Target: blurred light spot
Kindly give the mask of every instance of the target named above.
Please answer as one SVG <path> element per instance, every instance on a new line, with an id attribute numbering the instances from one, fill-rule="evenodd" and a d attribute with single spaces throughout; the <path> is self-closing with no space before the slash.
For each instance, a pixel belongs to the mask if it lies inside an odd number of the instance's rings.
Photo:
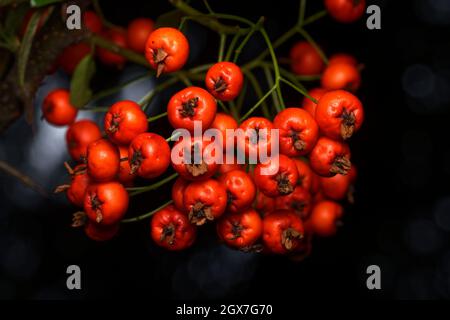
<path id="1" fill-rule="evenodd" d="M 408 67 L 403 74 L 402 79 L 403 88 L 406 93 L 412 97 L 416 98 L 420 98 L 431 94 L 434 89 L 435 83 L 435 77 L 432 71 L 428 66 L 416 64 Z"/>
<path id="2" fill-rule="evenodd" d="M 434 219 L 437 225 L 437 226 L 446 231 L 450 231 L 450 197 L 444 197 L 446 198 L 441 198 L 437 203 L 435 207 L 434 214 Z"/>
<path id="3" fill-rule="evenodd" d="M 442 245 L 443 241 L 443 236 L 439 229 L 430 221 L 425 219 L 416 219 L 409 222 L 407 226 L 404 234 L 405 242 L 410 247 L 411 252 L 417 255 L 428 255 L 434 253 L 440 249 Z"/>

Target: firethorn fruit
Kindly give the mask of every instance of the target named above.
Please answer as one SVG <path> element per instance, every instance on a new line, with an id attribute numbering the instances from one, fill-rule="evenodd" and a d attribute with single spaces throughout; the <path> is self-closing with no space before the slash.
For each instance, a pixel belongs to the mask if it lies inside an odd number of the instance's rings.
<path id="1" fill-rule="evenodd" d="M 217 112 L 210 128 L 218 129 L 221 133 L 221 138 L 223 142 L 223 149 L 224 151 L 228 149 L 236 147 L 236 139 L 234 135 L 234 130 L 238 129 L 238 124 L 236 120 L 231 116 L 224 113 Z M 228 129 L 232 130 L 233 136 L 227 137 L 226 132 L 227 128 Z"/>
<path id="2" fill-rule="evenodd" d="M 187 186 L 189 185 L 190 181 L 185 179 L 182 177 L 178 177 L 172 187 L 171 194 L 172 199 L 174 204 L 177 209 L 183 211 L 184 209 L 184 192 Z"/>
<path id="3" fill-rule="evenodd" d="M 317 105 L 317 104 L 307 97 L 304 97 L 303 100 L 302 104 L 302 108 L 306 111 L 313 117 L 315 117 L 315 113 Z M 324 93 L 325 94 L 328 90 L 321 88 L 312 88 L 308 93 L 310 96 L 318 101 L 321 97 Z"/>
<path id="4" fill-rule="evenodd" d="M 356 67 L 358 66 L 358 62 L 354 56 L 344 53 L 338 53 L 329 57 L 328 65 L 342 63 L 352 65 Z"/>
<path id="5" fill-rule="evenodd" d="M 208 180 L 191 182 L 185 189 L 183 199 L 185 211 L 188 213 L 188 217 L 190 222 L 197 225 L 202 225 L 208 221 L 211 221 L 221 216 L 225 211 L 227 204 L 227 194 L 225 189 L 218 181 L 209 178 Z"/>
<path id="6" fill-rule="evenodd" d="M 88 10 L 83 13 L 83 25 L 90 31 L 94 33 L 99 33 L 103 30 L 103 26 L 102 22 L 100 18 L 94 11 Z"/>
<path id="7" fill-rule="evenodd" d="M 359 88 L 361 83 L 361 78 L 360 73 L 357 67 L 350 64 L 344 63 L 335 63 L 328 66 L 324 71 L 321 78 L 321 83 L 322 87 L 328 90 L 335 90 L 342 89 L 347 90 L 352 92 L 356 92 Z"/>
<path id="8" fill-rule="evenodd" d="M 151 237 L 157 245 L 169 250 L 182 250 L 191 246 L 196 238 L 196 227 L 188 221 L 188 217 L 172 205 L 168 205 L 154 214 L 151 221 Z"/>
<path id="9" fill-rule="evenodd" d="M 105 183 L 101 183 L 90 185 L 87 189 L 84 201 L 84 209 L 89 219 L 93 222 L 103 225 L 113 225 L 119 223 L 126 212 L 128 207 L 129 197 L 127 192 L 123 185 L 117 182 L 107 182 Z"/>
<path id="10" fill-rule="evenodd" d="M 120 69 L 124 66 L 126 62 L 126 58 L 122 56 L 107 49 L 99 47 L 96 51 L 98 57 L 101 62 L 106 65 L 116 67 Z M 101 32 L 101 36 L 117 45 L 118 46 L 123 48 L 127 48 L 126 32 L 121 29 L 114 28 L 106 30 Z"/>
<path id="11" fill-rule="evenodd" d="M 269 197 L 268 197 L 263 193 L 259 191 L 257 191 L 257 193 L 254 208 L 260 213 L 264 216 L 269 213 L 275 210 L 275 198 Z"/>
<path id="12" fill-rule="evenodd" d="M 298 179 L 297 184 L 303 188 L 309 192 L 312 188 L 313 173 L 310 167 L 305 161 L 298 159 L 293 159 L 297 168 L 298 174 Z"/>
<path id="13" fill-rule="evenodd" d="M 103 182 L 110 181 L 116 178 L 120 168 L 120 156 L 119 152 L 118 147 L 113 144 L 109 141 L 105 139 L 100 139 L 89 144 L 87 148 L 87 155 L 86 157 L 88 174 L 95 180 L 99 182 Z"/>
<path id="14" fill-rule="evenodd" d="M 67 74 L 72 75 L 81 60 L 85 57 L 91 52 L 91 47 L 87 44 L 83 42 L 79 43 L 73 44 L 64 49 L 58 58 L 57 62 L 58 66 L 62 68 Z"/>
<path id="15" fill-rule="evenodd" d="M 117 144 L 127 145 L 139 134 L 147 131 L 148 127 L 147 115 L 144 113 L 139 105 L 133 101 L 125 100 L 116 103 L 111 106 L 105 116 L 104 121 L 104 128 L 110 139 Z"/>
<path id="16" fill-rule="evenodd" d="M 79 207 L 83 207 L 85 194 L 87 189 L 91 182 L 91 178 L 89 176 L 86 171 L 86 166 L 83 164 L 77 165 L 73 170 L 66 162 L 65 164 L 71 177 L 71 181 L 70 185 L 61 185 L 56 188 L 55 193 L 66 191 L 66 195 L 70 202 L 75 205 Z"/>
<path id="17" fill-rule="evenodd" d="M 319 175 L 325 177 L 331 177 L 337 174 L 347 174 L 351 167 L 350 156 L 350 150 L 348 145 L 325 137 L 318 138 L 318 140 L 316 145 L 311 152 L 309 156 L 311 168 Z"/>
<path id="18" fill-rule="evenodd" d="M 136 18 L 129 23 L 127 30 L 127 41 L 129 48 L 139 53 L 144 53 L 146 45 L 147 40 L 154 28 L 154 20 L 147 18 Z"/>
<path id="19" fill-rule="evenodd" d="M 337 201 L 345 199 L 349 190 L 350 184 L 350 178 L 349 174 L 345 175 L 337 174 L 332 177 L 320 177 L 320 181 L 321 189 L 324 195 L 328 198 L 332 200 L 336 200 Z"/>
<path id="20" fill-rule="evenodd" d="M 291 68 L 294 73 L 300 75 L 313 75 L 320 74 L 324 66 L 324 62 L 317 51 L 309 42 L 305 41 L 299 41 L 290 49 Z"/>
<path id="21" fill-rule="evenodd" d="M 273 122 L 274 127 L 279 130 L 279 134 L 280 152 L 285 155 L 292 157 L 304 155 L 310 152 L 317 140 L 319 133 L 317 124 L 313 117 L 307 112 L 299 108 L 286 108 L 277 114 Z"/>
<path id="22" fill-rule="evenodd" d="M 262 220 L 257 212 L 251 208 L 243 211 L 225 215 L 217 222 L 217 232 L 220 239 L 228 245 L 232 247 L 244 250 L 251 247 L 262 236 Z"/>
<path id="23" fill-rule="evenodd" d="M 276 209 L 286 209 L 291 210 L 301 217 L 301 219 L 304 220 L 309 216 L 311 207 L 311 196 L 309 191 L 300 186 L 296 186 L 293 192 L 288 195 L 282 196 L 275 198 L 275 205 Z"/>
<path id="24" fill-rule="evenodd" d="M 237 159 L 236 157 L 232 158 L 234 159 L 232 163 L 229 163 L 227 162 L 219 165 L 217 173 L 219 174 L 217 175 L 222 175 L 228 172 L 236 170 L 241 170 L 243 171 L 245 169 L 244 164 L 239 164 L 237 163 Z M 224 159 L 226 159 L 226 155 L 224 153 Z"/>
<path id="25" fill-rule="evenodd" d="M 43 102 L 42 108 L 43 118 L 48 122 L 56 126 L 61 126 L 68 125 L 74 122 L 77 115 L 78 110 L 70 104 L 70 94 L 68 90 L 64 89 L 57 89 L 50 92 L 45 98 Z"/>
<path id="26" fill-rule="evenodd" d="M 281 154 L 277 157 L 274 157 L 264 163 L 257 164 L 254 170 L 254 181 L 259 190 L 267 196 L 272 197 L 277 197 L 277 196 L 290 194 L 294 189 L 297 184 L 298 178 L 298 174 L 295 162 L 287 156 Z"/>
<path id="27" fill-rule="evenodd" d="M 82 161 L 86 158 L 87 148 L 90 143 L 100 139 L 102 135 L 100 130 L 96 123 L 90 120 L 85 119 L 77 121 L 70 125 L 66 133 L 66 140 L 68 151 L 72 158 L 76 161 Z"/>
<path id="28" fill-rule="evenodd" d="M 235 64 L 231 62 L 220 62 L 213 65 L 208 71 L 206 75 L 205 81 L 205 85 L 209 92 L 217 99 L 223 101 L 229 101 L 234 99 L 238 96 L 241 91 L 243 84 L 243 75 L 241 69 Z"/>
<path id="29" fill-rule="evenodd" d="M 277 254 L 284 254 L 295 251 L 301 245 L 301 241 L 304 235 L 304 227 L 300 217 L 290 210 L 277 210 L 263 217 L 263 242 L 266 248 L 271 252 Z"/>
<path id="30" fill-rule="evenodd" d="M 343 207 L 339 204 L 333 201 L 321 201 L 316 204 L 312 210 L 310 217 L 307 222 L 307 223 L 313 232 L 315 234 L 322 237 L 327 237 L 332 236 L 336 234 L 337 228 L 340 224 L 340 220 L 343 214 Z"/>
<path id="31" fill-rule="evenodd" d="M 177 29 L 168 27 L 160 28 L 153 31 L 148 38 L 146 43 L 145 52 L 146 59 L 157 72 L 158 78 L 163 72 L 168 73 L 176 71 L 182 68 L 188 59 L 189 53 L 189 44 L 187 39 L 182 32 Z"/>
<path id="32" fill-rule="evenodd" d="M 183 128 L 189 130 L 192 134 L 194 130 L 194 121 L 200 121 L 202 125 L 202 130 L 208 129 L 214 120 L 217 108 L 216 102 L 213 96 L 205 90 L 199 87 L 192 86 L 184 89 L 172 96 L 167 106 L 168 120 L 174 128 Z"/>
<path id="33" fill-rule="evenodd" d="M 137 173 L 140 177 L 148 179 L 157 177 L 166 171 L 170 163 L 170 148 L 167 141 L 159 135 L 154 133 L 141 133 L 133 139 L 129 147 L 129 154 L 128 159 L 131 169 L 132 174 Z"/>
<path id="34" fill-rule="evenodd" d="M 260 152 L 264 153 L 265 149 L 268 155 L 269 155 L 271 151 L 271 131 L 274 127 L 271 121 L 265 118 L 261 117 L 251 117 L 240 124 L 239 129 L 246 133 L 244 138 L 238 139 L 237 144 L 239 149 L 243 150 L 247 157 L 254 155 L 258 160 L 260 157 Z"/>
<path id="35" fill-rule="evenodd" d="M 106 241 L 110 240 L 115 236 L 116 236 L 119 230 L 120 226 L 120 224 L 107 225 L 102 225 L 92 222 L 88 220 L 85 226 L 84 230 L 86 235 L 91 239 L 95 241 Z"/>
<path id="36" fill-rule="evenodd" d="M 328 137 L 337 140 L 350 138 L 354 133 L 360 129 L 364 118 L 364 112 L 362 104 L 356 96 L 344 90 L 326 92 L 319 100 L 316 111 L 316 120 L 321 132 Z"/>
<path id="37" fill-rule="evenodd" d="M 215 147 L 209 155 L 205 150 L 213 142 L 205 140 L 200 140 L 193 137 L 190 139 L 181 139 L 177 142 L 175 144 L 172 149 L 172 165 L 174 169 L 179 175 L 188 180 L 200 180 L 209 178 L 217 172 L 219 165 L 214 159 L 215 155 Z M 199 162 L 194 160 L 199 157 Z M 186 153 L 190 151 L 190 156 Z M 212 159 L 208 158 L 210 155 Z M 178 157 L 178 160 L 174 159 Z"/>
<path id="38" fill-rule="evenodd" d="M 128 158 L 129 154 L 129 151 L 127 146 L 119 146 L 120 162 L 120 164 L 118 176 L 118 181 L 123 184 L 123 185 L 128 187 L 133 185 L 133 182 L 136 177 L 136 174 L 131 173 L 131 169 Z"/>
<path id="39" fill-rule="evenodd" d="M 349 23 L 353 22 L 357 20 L 364 14 L 365 8 L 365 0 L 325 0 L 325 6 L 328 12 L 333 18 L 339 22 L 344 23 Z"/>
<path id="40" fill-rule="evenodd" d="M 256 188 L 252 179 L 245 171 L 239 170 L 234 170 L 236 171 L 231 171 L 220 176 L 217 180 L 225 187 L 227 194 L 227 211 L 233 213 L 238 212 L 251 206 L 255 197 L 256 192 Z"/>

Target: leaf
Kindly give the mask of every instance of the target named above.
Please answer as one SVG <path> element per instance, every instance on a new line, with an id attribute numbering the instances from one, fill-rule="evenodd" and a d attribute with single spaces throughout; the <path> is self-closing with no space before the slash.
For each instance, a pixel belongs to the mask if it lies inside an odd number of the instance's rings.
<path id="1" fill-rule="evenodd" d="M 156 20 L 155 24 L 155 28 L 164 27 L 173 27 L 177 28 L 181 20 L 181 19 L 184 15 L 184 13 L 179 10 L 173 10 L 159 16 Z"/>
<path id="2" fill-rule="evenodd" d="M 29 56 L 33 41 L 34 37 L 36 33 L 39 21 L 43 11 L 38 10 L 32 14 L 31 18 L 29 22 L 20 46 L 18 53 L 18 75 L 19 85 L 24 88 L 26 68 Z"/>
<path id="3" fill-rule="evenodd" d="M 95 62 L 91 54 L 89 54 L 81 60 L 76 68 L 72 77 L 70 88 L 70 101 L 73 106 L 77 108 L 81 108 L 87 104 L 91 98 L 93 94 L 90 88 L 90 82 L 96 70 Z"/>
<path id="4" fill-rule="evenodd" d="M 58 2 L 62 2 L 64 0 L 31 0 L 30 3 L 31 6 L 34 7 L 40 7 L 48 5 L 54 3 Z"/>

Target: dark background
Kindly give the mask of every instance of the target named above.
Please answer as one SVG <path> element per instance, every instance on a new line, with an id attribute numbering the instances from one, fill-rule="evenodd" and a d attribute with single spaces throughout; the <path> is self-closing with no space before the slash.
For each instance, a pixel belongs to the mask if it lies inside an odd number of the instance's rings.
<path id="1" fill-rule="evenodd" d="M 327 17 L 306 28 L 329 55 L 336 52 L 352 52 L 364 65 L 363 84 L 358 94 L 365 106 L 366 120 L 362 129 L 351 142 L 352 158 L 359 171 L 355 205 L 348 208 L 343 227 L 335 238 L 315 240 L 311 257 L 298 264 L 283 257 L 263 256 L 232 251 L 218 244 L 212 226 L 202 228 L 195 246 L 185 252 L 173 253 L 158 249 L 150 240 L 148 222 L 123 226 L 118 237 L 107 243 L 94 243 L 84 236 L 83 231 L 70 229 L 70 215 L 76 210 L 63 199 L 36 200 L 36 195 L 2 174 L 0 230 L 0 297 L 45 299 L 113 298 L 208 299 L 243 298 L 267 302 L 280 299 L 319 298 L 419 299 L 450 298 L 450 193 L 448 181 L 450 173 L 450 144 L 448 140 L 448 112 L 450 105 L 450 3 L 446 1 L 367 1 L 381 6 L 382 30 L 367 30 L 364 19 L 352 25 L 341 25 Z M 266 27 L 273 40 L 296 21 L 298 1 L 210 1 L 215 11 L 242 15 L 254 21 L 263 14 L 267 19 Z M 112 21 L 125 26 L 132 18 L 144 15 L 155 19 L 158 15 L 172 9 L 165 1 L 128 1 L 124 4 L 102 1 L 106 16 Z M 19 121 L 0 140 L 0 157 L 17 162 L 32 176 L 35 171 L 32 157 L 28 164 L 23 157 L 32 137 L 30 129 Z M 194 65 L 214 60 L 217 54 L 217 36 L 200 27 L 188 23 L 188 34 L 193 45 L 190 63 Z M 168 198 L 168 189 L 142 195 L 129 212 L 147 212 Z M 66 290 L 66 267 L 71 264 L 80 265 L 82 272 L 82 291 Z M 382 277 L 382 290 L 369 291 L 366 287 L 366 267 L 372 264 L 380 265 Z M 243 62 L 264 48 L 261 39 L 250 42 L 242 57 Z M 106 87 L 116 79 L 107 72 L 95 82 L 97 87 Z M 299 105 L 299 96 L 285 88 L 288 105 Z M 321 1 L 308 1 L 307 15 L 322 9 Z M 278 50 L 280 56 L 285 56 L 298 35 Z M 65 178 L 61 175 L 47 186 L 48 190 Z M 163 120 L 154 130 L 169 131 Z M 192 1 L 193 5 L 204 10 L 201 1 Z"/>

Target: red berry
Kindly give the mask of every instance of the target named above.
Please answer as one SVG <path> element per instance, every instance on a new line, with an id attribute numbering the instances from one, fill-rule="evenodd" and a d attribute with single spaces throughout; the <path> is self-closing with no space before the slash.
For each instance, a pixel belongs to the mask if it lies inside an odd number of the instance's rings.
<path id="1" fill-rule="evenodd" d="M 262 234 L 262 221 L 258 213 L 252 209 L 248 209 L 241 212 L 225 215 L 217 222 L 217 232 L 220 239 L 228 245 L 235 248 L 243 249 L 248 248 L 255 244 L 256 241 L 258 241 Z"/>
<path id="2" fill-rule="evenodd" d="M 99 140 L 102 136 L 101 132 L 99 128 L 96 123 L 90 120 L 85 119 L 74 122 L 68 129 L 66 133 L 66 139 L 68 150 L 72 158 L 76 161 L 82 161 L 86 158 L 87 150 L 88 145 L 92 142 Z"/>
<path id="3" fill-rule="evenodd" d="M 68 90 L 64 89 L 57 89 L 52 91 L 48 94 L 44 100 L 42 107 L 42 111 L 43 115 L 47 122 L 56 126 L 62 126 L 71 124 L 75 119 L 77 115 L 78 110 L 70 104 L 70 94 Z"/>
<path id="4" fill-rule="evenodd" d="M 205 81 L 205 85 L 208 90 L 216 99 L 224 101 L 229 101 L 235 99 L 239 94 L 242 88 L 243 84 L 243 75 L 241 69 L 235 64 L 231 62 L 220 62 L 213 65 L 208 71 L 206 75 Z"/>
<path id="5" fill-rule="evenodd" d="M 116 178 L 119 171 L 120 165 L 120 156 L 119 152 L 118 147 L 113 144 L 109 141 L 105 139 L 100 139 L 89 144 L 87 150 L 87 158 L 86 156 L 88 174 L 95 180 L 99 182 L 103 182 L 110 181 Z"/>
<path id="6" fill-rule="evenodd" d="M 139 53 L 144 53 L 146 45 L 147 39 L 154 29 L 154 20 L 147 18 L 136 18 L 129 23 L 127 31 L 127 40 L 129 48 Z"/>

